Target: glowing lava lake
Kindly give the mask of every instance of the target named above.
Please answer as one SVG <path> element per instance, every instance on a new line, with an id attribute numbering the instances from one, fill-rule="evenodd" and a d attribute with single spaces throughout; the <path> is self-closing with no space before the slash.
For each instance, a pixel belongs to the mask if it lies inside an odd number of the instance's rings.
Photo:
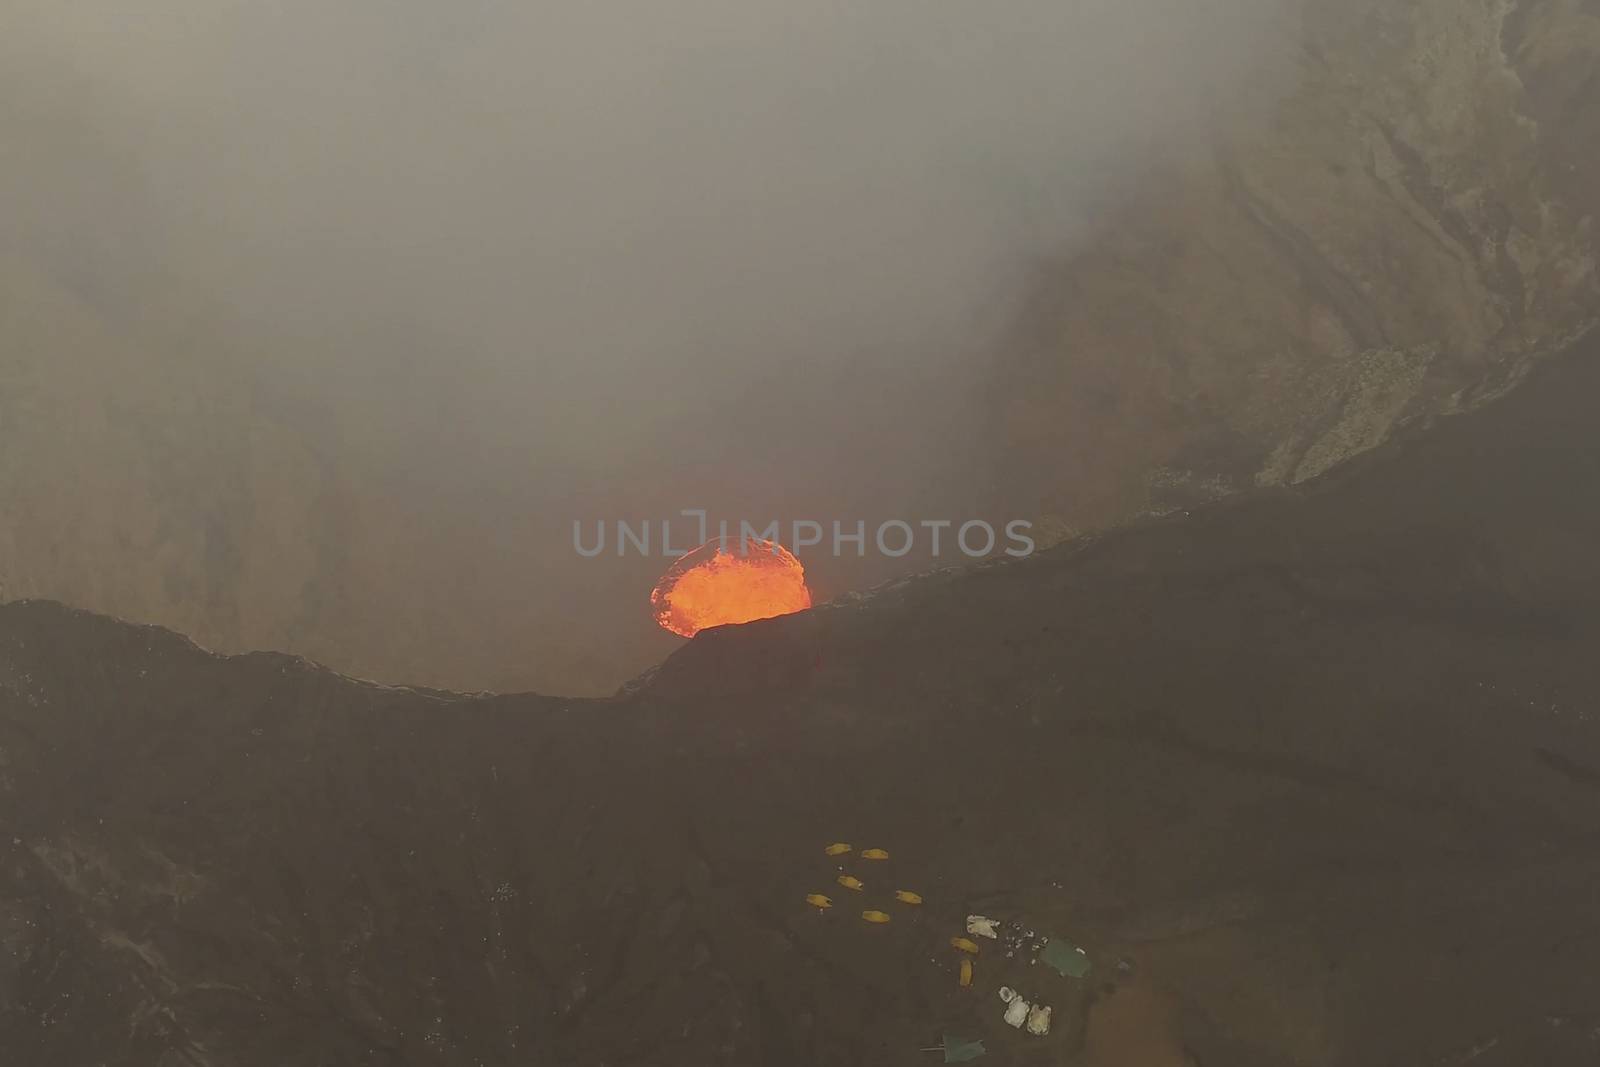
<path id="1" fill-rule="evenodd" d="M 715 626 L 741 623 L 803 611 L 813 605 L 801 563 L 792 553 L 776 542 L 753 538 L 746 543 L 712 541 L 679 558 L 658 582 L 650 596 L 656 622 L 668 631 L 691 638 L 700 630 Z"/>

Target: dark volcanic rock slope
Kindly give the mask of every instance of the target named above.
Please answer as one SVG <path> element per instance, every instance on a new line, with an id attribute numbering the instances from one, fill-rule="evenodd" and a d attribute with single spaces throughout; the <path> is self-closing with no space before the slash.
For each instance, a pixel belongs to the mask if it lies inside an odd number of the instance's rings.
<path id="1" fill-rule="evenodd" d="M 1600 385 L 1600 352 L 1558 362 L 1508 399 L 1302 487 L 1248 497 L 1007 566 L 925 578 L 867 599 L 697 638 L 629 696 L 606 702 L 452 695 L 363 685 L 280 655 L 217 658 L 172 635 L 37 602 L 0 607 L 0 1062 L 43 1067 L 442 1065 L 884 1065 L 934 1063 L 943 1032 L 985 1039 L 988 1063 L 1276 1065 L 1592 1064 L 1600 1054 L 1600 491 L 1592 405 Z M 960 990 L 949 940 L 970 910 L 1010 918 L 1083 944 L 1095 967 L 1083 981 L 1059 977 L 985 942 L 972 990 Z M 999 1022 L 1001 980 L 1053 1004 L 1052 1034 L 1029 1039 Z M 888 848 L 889 862 L 844 864 L 868 884 L 860 896 L 834 884 L 829 841 Z M 920 908 L 890 902 L 894 887 L 920 892 Z M 813 891 L 835 898 L 825 915 L 802 902 Z M 872 926 L 858 915 L 877 906 L 893 921 Z"/>

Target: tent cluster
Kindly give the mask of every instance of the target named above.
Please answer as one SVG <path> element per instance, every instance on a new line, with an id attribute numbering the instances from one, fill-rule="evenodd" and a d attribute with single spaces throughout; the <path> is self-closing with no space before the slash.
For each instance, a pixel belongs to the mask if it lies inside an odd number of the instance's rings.
<path id="1" fill-rule="evenodd" d="M 967 914 L 964 933 L 949 937 L 947 946 L 960 955 L 957 970 L 960 989 L 972 989 L 983 940 L 994 941 L 1007 960 L 1022 955 L 1030 965 L 1042 962 L 1064 978 L 1083 979 L 1093 969 L 1087 951 L 1064 938 L 1040 936 L 1015 919 L 1006 921 L 977 914 Z M 999 986 L 998 994 L 1005 1007 L 1001 1016 L 1008 1026 L 1036 1037 L 1049 1034 L 1053 1008 L 1008 986 Z M 865 923 L 880 925 L 893 921 L 889 908 L 898 905 L 917 907 L 925 902 L 920 892 L 897 888 L 881 900 L 881 906 L 867 908 L 860 913 Z M 944 1063 L 966 1062 L 987 1054 L 983 1041 L 945 1034 L 941 1045 L 923 1050 L 944 1052 Z M 875 847 L 856 851 L 850 843 L 834 842 L 822 850 L 829 859 L 852 856 L 869 865 L 890 860 L 889 851 Z M 848 892 L 867 894 L 870 885 L 839 862 L 834 882 Z M 805 903 L 823 914 L 832 909 L 835 901 L 825 893 L 815 892 L 805 895 Z M 867 874 L 867 866 L 855 868 Z"/>

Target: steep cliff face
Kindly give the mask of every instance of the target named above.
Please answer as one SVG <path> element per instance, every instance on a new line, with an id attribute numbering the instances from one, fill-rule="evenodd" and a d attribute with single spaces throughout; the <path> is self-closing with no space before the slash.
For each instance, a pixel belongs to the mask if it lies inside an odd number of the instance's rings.
<path id="1" fill-rule="evenodd" d="M 155 351 L 152 335 L 112 313 L 90 293 L 29 264 L 0 258 L 0 328 L 6 352 L 0 363 L 0 589 L 9 599 L 49 595 L 126 618 L 157 620 L 225 648 L 293 647 L 314 634 L 332 658 L 353 664 L 333 633 L 304 629 L 317 614 L 338 619 L 337 602 L 361 586 L 350 566 L 337 566 L 354 495 L 337 460 L 264 403 L 230 361 L 210 351 Z"/>
<path id="2" fill-rule="evenodd" d="M 1253 108 L 1195 136 L 1118 197 L 1095 242 L 1042 271 L 1024 316 L 991 354 L 987 394 L 973 399 L 974 469 L 943 473 L 934 502 L 987 497 L 994 511 L 1035 516 L 1049 539 L 1256 486 L 1299 483 L 1380 442 L 1408 421 L 1471 408 L 1516 383 L 1534 362 L 1591 326 L 1598 312 L 1595 217 L 1600 207 L 1600 8 L 1580 0 L 1307 0 L 1299 27 L 1282 39 Z M 217 308 L 192 306 L 160 285 L 162 245 L 107 221 L 105 254 L 133 263 L 127 291 L 104 292 L 72 270 L 73 255 L 0 264 L 0 577 L 5 597 L 47 597 L 183 631 L 219 651 L 269 647 L 305 654 L 357 675 L 474 689 L 606 692 L 673 647 L 650 623 L 642 600 L 659 564 L 574 568 L 568 535 L 574 491 L 557 507 L 523 487 L 551 475 L 527 455 L 493 455 L 470 408 L 421 402 L 411 425 L 459 426 L 460 450 L 430 472 L 399 426 L 348 425 L 270 383 L 286 337 L 237 337 Z M 49 131 L 68 172 L 137 202 L 143 177 L 116 146 L 48 101 L 4 93 L 5 119 Z M 609 487 L 596 512 L 636 515 L 694 505 L 616 474 L 626 457 L 610 457 L 611 470 L 568 475 Z M 895 388 L 901 382 L 840 379 L 839 391 Z M 5 170 L 0 193 L 29 199 Z M 864 464 L 884 445 L 864 431 Z M 352 345 L 376 342 L 347 323 Z"/>
<path id="3" fill-rule="evenodd" d="M 639 625 L 605 640 L 604 626 L 645 596 L 662 563 L 629 559 L 635 568 L 571 567 L 570 514 L 547 515 L 521 496 L 525 475 L 504 473 L 492 495 L 458 454 L 461 471 L 416 473 L 424 463 L 393 442 L 394 429 L 343 424 L 294 391 L 263 386 L 273 375 L 272 355 L 211 346 L 219 332 L 200 309 L 148 308 L 130 318 L 82 287 L 31 264 L 0 258 L 0 600 L 47 597 L 125 618 L 167 625 L 219 650 L 284 649 L 315 656 L 358 676 L 408 679 L 460 688 L 607 690 L 673 647 L 640 610 Z M 204 342 L 174 350 L 190 329 Z"/>
<path id="4" fill-rule="evenodd" d="M 546 1064 L 622 1067 L 924 1066 L 943 1033 L 985 1040 L 988 1063 L 1116 1067 L 1592 1064 L 1600 1044 L 1599 954 L 1600 624 L 1600 456 L 1592 415 L 1600 348 L 1543 368 L 1510 397 L 1300 488 L 1268 490 L 1015 563 L 924 578 L 860 601 L 699 636 L 628 697 L 596 702 L 462 696 L 361 684 L 282 655 L 212 656 L 175 636 L 40 602 L 0 606 L 0 1060 L 25 1064 L 183 1067 Z M 949 940 L 975 911 L 1077 943 L 1090 973 L 1067 978 L 985 940 L 965 990 Z M 1000 1020 L 1002 982 L 1054 1007 L 1049 1037 L 1021 1035 Z"/>
<path id="5" fill-rule="evenodd" d="M 1600 195 L 1600 8 L 1576 1 L 1420 0 L 1401 4 L 1357 1 L 1306 4 L 1302 38 L 1283 47 L 1295 56 L 1296 92 L 1206 140 L 1204 149 L 1153 173 L 1092 249 L 1062 265 L 1041 286 L 1013 355 L 1001 361 L 994 393 L 1004 483 L 1077 528 L 1255 485 L 1301 482 L 1380 442 L 1406 421 L 1469 409 L 1515 384 L 1534 362 L 1591 328 L 1600 312 L 1595 215 Z"/>

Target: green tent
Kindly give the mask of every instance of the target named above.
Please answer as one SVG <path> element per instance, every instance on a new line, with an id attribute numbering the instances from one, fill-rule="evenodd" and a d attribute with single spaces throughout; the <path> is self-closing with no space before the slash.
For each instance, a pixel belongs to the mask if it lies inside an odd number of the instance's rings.
<path id="1" fill-rule="evenodd" d="M 946 1034 L 943 1039 L 942 1050 L 944 1054 L 943 1062 L 947 1064 L 968 1062 L 985 1055 L 986 1051 L 982 1040 L 969 1040 Z"/>
<path id="2" fill-rule="evenodd" d="M 1091 971 L 1091 962 L 1083 950 L 1065 939 L 1052 937 L 1040 953 L 1039 959 L 1060 974 L 1075 978 L 1083 978 Z"/>

